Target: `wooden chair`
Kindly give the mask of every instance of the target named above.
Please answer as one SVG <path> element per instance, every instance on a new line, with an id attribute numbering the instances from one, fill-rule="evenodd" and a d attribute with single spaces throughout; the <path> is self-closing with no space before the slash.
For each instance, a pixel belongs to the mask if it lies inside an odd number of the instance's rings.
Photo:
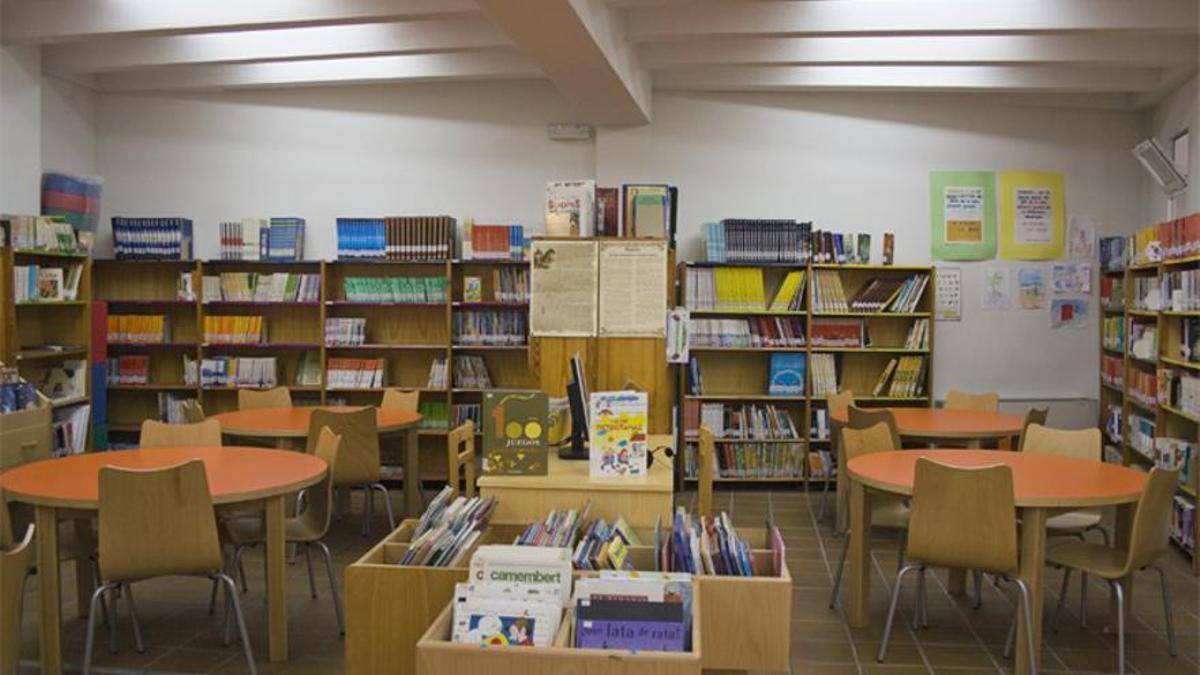
<path id="1" fill-rule="evenodd" d="M 1022 452 L 1053 454 L 1097 461 L 1102 461 L 1102 437 L 1099 428 L 1075 430 L 1052 429 L 1038 424 L 1031 424 L 1026 427 L 1020 448 Z M 1092 530 L 1100 532 L 1107 546 L 1109 542 L 1108 532 L 1101 525 L 1102 517 L 1100 511 L 1095 509 L 1082 509 L 1052 516 L 1047 519 L 1047 532 L 1054 535 L 1082 536 L 1086 532 Z"/>
<path id="2" fill-rule="evenodd" d="M 978 393 L 970 393 L 957 390 L 950 390 L 947 394 L 944 404 L 944 409 L 955 410 L 963 410 L 983 412 L 999 412 L 999 396 L 996 392 Z"/>
<path id="3" fill-rule="evenodd" d="M 213 447 L 222 445 L 220 422 L 214 419 L 192 424 L 170 424 L 148 419 L 143 422 L 140 432 L 139 444 L 141 448 L 184 447 Z"/>
<path id="4" fill-rule="evenodd" d="M 448 477 L 447 483 L 452 488 L 452 498 L 456 498 L 459 494 L 460 472 L 465 477 L 465 496 L 469 499 L 476 495 L 476 467 L 474 422 L 468 420 L 448 433 L 447 445 Z"/>
<path id="5" fill-rule="evenodd" d="M 284 520 L 285 542 L 303 546 L 306 558 L 311 597 L 317 599 L 317 593 L 310 547 L 317 546 L 324 557 L 340 636 L 345 634 L 344 617 L 338 587 L 338 581 L 329 548 L 323 541 L 328 531 L 333 511 L 333 477 L 336 473 L 339 459 L 341 437 L 335 434 L 326 426 L 320 431 L 315 449 L 315 455 L 325 461 L 329 468 L 325 477 L 319 484 L 308 490 L 304 508 L 298 515 Z M 235 547 L 232 563 L 227 572 L 230 576 L 241 567 L 241 557 L 246 547 L 266 543 L 265 522 L 259 517 L 231 519 L 224 522 L 225 528 Z M 226 641 L 229 641 L 232 625 L 226 616 Z"/>
<path id="6" fill-rule="evenodd" d="M 273 388 L 263 390 L 255 389 L 237 389 L 237 402 L 239 410 L 246 410 L 293 407 L 289 388 L 281 385 Z"/>
<path id="7" fill-rule="evenodd" d="M 904 576 L 911 571 L 918 571 L 918 607 L 914 615 L 924 622 L 925 604 L 923 597 L 925 570 L 929 566 L 982 570 L 1016 583 L 1023 599 L 1020 608 L 1025 624 L 1031 663 L 1036 663 L 1036 649 L 1032 636 L 1032 614 L 1029 589 L 1019 575 L 1016 510 L 1011 469 L 1004 465 L 979 468 L 959 468 L 946 466 L 921 457 L 916 463 L 911 516 L 908 532 L 907 555 L 911 561 L 899 570 L 894 585 L 877 661 L 884 661 Z"/>
<path id="8" fill-rule="evenodd" d="M 1178 482 L 1179 469 L 1156 468 L 1151 470 L 1143 492 L 1139 498 L 1133 520 L 1128 548 L 1116 549 L 1072 539 L 1047 549 L 1047 563 L 1064 568 L 1062 589 L 1052 624 L 1056 625 L 1058 616 L 1064 605 L 1070 574 L 1073 569 L 1102 578 L 1113 588 L 1117 603 L 1119 673 L 1125 673 L 1125 590 L 1121 581 L 1136 572 L 1151 568 L 1159 573 L 1162 594 L 1169 654 L 1175 657 L 1177 648 L 1168 575 L 1156 561 L 1168 548 L 1173 501 Z"/>
<path id="9" fill-rule="evenodd" d="M 826 399 L 827 419 L 829 430 L 829 437 L 831 445 L 831 456 L 835 458 L 839 457 L 837 446 L 840 433 L 840 424 L 833 422 L 834 414 L 845 415 L 848 409 L 854 403 L 854 394 L 852 390 L 847 389 L 834 394 L 827 395 Z M 834 467 L 827 466 L 826 471 L 823 491 L 818 514 L 818 520 L 824 520 L 827 500 L 832 487 L 837 486 L 837 476 L 834 472 Z"/>
<path id="10" fill-rule="evenodd" d="M 177 575 L 202 575 L 224 583 L 237 624 L 250 673 L 256 673 L 251 647 L 233 580 L 222 571 L 222 557 L 213 507 L 203 462 L 195 460 L 176 466 L 158 470 L 136 471 L 105 467 L 99 473 L 99 560 L 102 582 L 92 596 L 85 646 L 83 673 L 90 673 L 98 602 L 104 594 L 122 589 L 121 597 L 127 599 L 134 626 L 135 643 L 139 652 L 145 650 L 136 614 L 131 582 L 154 577 Z M 110 647 L 115 649 L 115 631 L 110 631 Z M 115 619 L 118 608 L 114 600 L 112 610 Z"/>
<path id="11" fill-rule="evenodd" d="M 891 411 L 887 409 L 863 409 L 850 404 L 847 408 L 847 423 L 845 428 L 860 430 L 869 428 L 880 422 L 887 424 L 891 435 L 892 450 L 902 448 L 901 440 L 894 417 Z M 843 472 L 839 472 L 837 479 L 838 490 L 836 496 L 836 530 L 844 529 L 848 517 L 849 505 L 849 478 Z M 847 464 L 845 454 L 840 447 L 840 437 L 837 449 L 837 463 L 839 467 L 843 467 Z"/>
<path id="12" fill-rule="evenodd" d="M 857 457 L 880 452 L 890 452 L 899 449 L 893 443 L 893 429 L 889 429 L 885 422 L 878 422 L 866 429 L 842 428 L 841 433 L 841 452 L 847 462 Z M 905 533 L 909 525 L 910 510 L 903 495 L 872 494 L 870 501 L 872 527 L 896 530 L 899 542 L 899 564 L 903 564 L 904 558 Z M 843 549 L 840 555 L 829 605 L 832 610 L 836 606 L 840 590 L 840 586 L 850 542 L 849 529 L 844 535 Z M 870 536 L 870 532 L 863 535 Z"/>
<path id="13" fill-rule="evenodd" d="M 0 497 L 0 675 L 11 675 L 17 672 L 22 643 L 21 634 L 23 602 L 25 583 L 33 562 L 33 551 L 31 547 L 35 526 L 31 524 L 26 528 L 23 538 L 18 542 L 13 539 L 9 521 L 7 504 Z"/>
<path id="14" fill-rule="evenodd" d="M 1045 426 L 1048 416 L 1049 408 L 1031 408 L 1026 415 L 1022 431 L 1018 440 L 1017 450 L 1024 447 L 1026 431 L 1031 424 L 1036 424 Z"/>
<path id="15" fill-rule="evenodd" d="M 713 496 L 715 465 L 715 445 L 713 433 L 707 425 L 701 425 L 699 432 L 699 440 L 697 448 L 697 481 L 698 485 L 697 510 L 698 516 L 713 517 Z"/>
<path id="16" fill-rule="evenodd" d="M 201 403 L 195 399 L 186 399 L 180 405 L 185 421 L 190 424 L 193 424 L 205 421 L 206 417 Z"/>
<path id="17" fill-rule="evenodd" d="M 409 389 L 388 388 L 384 390 L 382 400 L 380 407 L 384 409 L 405 410 L 403 411 L 417 412 L 419 407 L 419 400 L 420 394 L 419 390 Z"/>
<path id="18" fill-rule="evenodd" d="M 396 524 L 388 489 L 381 481 L 381 461 L 376 409 L 372 406 L 349 412 L 338 412 L 320 409 L 314 410 L 310 418 L 306 452 L 314 454 L 321 429 L 327 427 L 341 438 L 338 467 L 333 477 L 333 488 L 338 489 L 364 489 L 364 518 L 362 528 L 362 536 L 369 536 L 374 505 L 373 492 L 378 491 L 382 493 L 390 530 L 395 530 Z"/>

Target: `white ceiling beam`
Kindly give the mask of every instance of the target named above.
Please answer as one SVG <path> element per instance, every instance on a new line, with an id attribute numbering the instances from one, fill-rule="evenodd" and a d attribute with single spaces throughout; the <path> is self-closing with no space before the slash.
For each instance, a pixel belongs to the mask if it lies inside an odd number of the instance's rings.
<path id="1" fill-rule="evenodd" d="M 1073 92 L 1141 92 L 1154 90 L 1160 82 L 1161 70 L 1145 68 L 1083 68 L 1059 66 L 716 66 L 654 72 L 655 89 L 705 91 L 770 91 L 854 89 L 865 90 L 985 91 L 989 90 Z"/>
<path id="2" fill-rule="evenodd" d="M 698 41 L 673 41 L 643 44 L 640 49 L 641 63 L 648 69 L 709 65 L 802 65 L 873 64 L 1068 63 L 1086 65 L 1123 65 L 1163 66 L 1195 63 L 1197 58 L 1197 39 L 1183 36 L 1130 36 L 1081 34 L 1077 35 L 1010 35 L 870 37 L 738 38 L 729 38 Z"/>
<path id="3" fill-rule="evenodd" d="M 114 71 L 170 65 L 188 65 L 376 55 L 425 53 L 501 47 L 512 44 L 502 32 L 482 16 L 453 19 L 437 19 L 425 21 L 325 26 L 167 36 L 120 38 L 44 47 L 42 61 L 44 70 L 55 73 L 80 73 Z"/>
<path id="4" fill-rule="evenodd" d="M 1063 31 L 1143 31 L 1163 33 L 1195 34 L 1197 30 L 1197 0 L 807 0 L 800 2 L 763 2 L 656 7 L 628 10 L 628 33 L 633 40 L 642 41 L 687 37 L 709 37 L 725 35 L 809 35 L 981 33 Z"/>
<path id="5" fill-rule="evenodd" d="M 0 38 L 5 44 L 63 42 L 142 33 L 161 34 L 273 27 L 392 21 L 476 12 L 477 8 L 471 0 L 3 0 Z"/>
<path id="6" fill-rule="evenodd" d="M 574 105 L 584 121 L 600 125 L 646 124 L 650 119 L 650 86 L 648 74 L 638 66 L 636 47 L 626 39 L 620 14 L 608 8 L 602 0 L 477 0 L 485 14 L 504 30 L 521 51 L 529 55 L 567 100 Z"/>
<path id="7" fill-rule="evenodd" d="M 395 82 L 415 82 L 435 80 L 512 79 L 542 78 L 541 73 L 527 57 L 506 51 L 410 55 L 275 62 L 247 64 L 182 66 L 96 75 L 99 90 L 116 92 L 149 91 L 225 90 L 229 89 Z"/>

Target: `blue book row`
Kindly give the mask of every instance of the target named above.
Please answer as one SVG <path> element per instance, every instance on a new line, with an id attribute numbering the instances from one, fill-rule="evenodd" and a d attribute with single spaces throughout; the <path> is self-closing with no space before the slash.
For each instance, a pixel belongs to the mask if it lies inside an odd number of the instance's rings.
<path id="1" fill-rule="evenodd" d="M 337 242 L 337 254 L 339 259 L 344 258 L 380 259 L 388 257 L 387 227 L 384 218 L 338 218 L 336 222 Z"/>
<path id="2" fill-rule="evenodd" d="M 260 250 L 265 251 L 265 255 L 260 255 L 261 259 L 275 262 L 298 261 L 304 259 L 304 249 L 305 219 L 296 217 L 271 217 L 268 229 L 262 235 L 260 239 Z"/>
<path id="3" fill-rule="evenodd" d="M 113 233 L 115 258 L 128 260 L 143 259 L 191 260 L 193 255 L 193 222 L 189 219 L 176 217 L 162 218 L 141 218 L 113 217 L 111 220 Z"/>

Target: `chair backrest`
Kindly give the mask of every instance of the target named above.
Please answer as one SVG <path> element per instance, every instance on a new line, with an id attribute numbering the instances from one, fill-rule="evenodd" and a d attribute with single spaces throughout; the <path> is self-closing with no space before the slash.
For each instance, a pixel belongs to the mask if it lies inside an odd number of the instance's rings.
<path id="1" fill-rule="evenodd" d="M 1016 574 L 1018 569 L 1017 527 L 1012 472 L 1007 465 L 973 468 L 950 467 L 926 458 L 917 458 L 907 545 L 908 559 L 936 566 L 963 568 L 995 573 Z"/>
<path id="2" fill-rule="evenodd" d="M 1169 469 L 1155 467 L 1150 472 L 1143 492 L 1139 498 L 1130 533 L 1129 556 L 1122 577 L 1151 563 L 1163 553 L 1168 547 L 1174 496 L 1178 485 L 1179 467 Z"/>
<path id="3" fill-rule="evenodd" d="M 848 428 L 859 430 L 870 428 L 881 422 L 886 424 L 891 436 L 891 449 L 898 449 L 902 447 L 897 425 L 893 413 L 887 409 L 864 409 L 851 405 L 848 409 Z"/>
<path id="4" fill-rule="evenodd" d="M 845 414 L 847 410 L 854 402 L 854 391 L 846 389 L 836 393 L 827 395 L 826 400 L 828 415 Z"/>
<path id="5" fill-rule="evenodd" d="M 16 672 L 21 650 L 21 635 L 24 581 L 29 571 L 33 552 L 31 546 L 35 528 L 31 523 L 27 528 L 21 541 L 0 546 L 0 673 L 7 675 Z M 0 515 L 8 510 L 0 500 Z M 7 528 L 8 524 L 6 520 L 0 527 Z"/>
<path id="6" fill-rule="evenodd" d="M 293 407 L 289 388 L 282 386 L 263 390 L 249 389 L 238 389 L 238 410 L 244 410 Z"/>
<path id="7" fill-rule="evenodd" d="M 840 448 L 847 462 L 857 457 L 874 453 L 891 451 L 899 449 L 893 444 L 892 434 L 885 422 L 878 422 L 873 425 L 864 429 L 850 428 L 841 429 Z"/>
<path id="8" fill-rule="evenodd" d="M 341 438 L 337 469 L 333 477 L 333 487 L 368 485 L 380 481 L 380 447 L 378 433 L 376 408 L 368 406 L 355 411 L 343 412 L 316 409 L 311 413 L 306 450 L 310 454 L 314 454 L 321 429 L 327 427 Z"/>
<path id="9" fill-rule="evenodd" d="M 386 409 L 400 410 L 412 412 L 417 412 L 419 407 L 419 400 L 420 394 L 419 390 L 410 390 L 394 388 L 387 388 L 383 393 L 382 401 L 380 407 Z"/>
<path id="10" fill-rule="evenodd" d="M 327 427 L 323 427 L 319 432 L 314 454 L 328 464 L 328 470 L 324 478 L 315 486 L 307 490 L 304 511 L 298 516 L 303 523 L 305 532 L 316 539 L 322 539 L 328 531 L 333 511 L 333 478 L 339 458 L 341 438 Z"/>
<path id="11" fill-rule="evenodd" d="M 999 408 L 999 395 L 993 392 L 981 393 L 970 393 L 957 390 L 950 390 L 947 394 L 944 405 L 945 409 L 956 410 L 966 410 L 984 412 L 997 412 Z"/>
<path id="12" fill-rule="evenodd" d="M 144 420 L 140 433 L 139 446 L 143 448 L 183 447 L 203 446 L 207 447 L 222 446 L 220 422 L 214 419 L 192 424 L 172 424 L 151 420 Z"/>
<path id="13" fill-rule="evenodd" d="M 181 410 L 187 423 L 197 423 L 205 421 L 206 417 L 201 403 L 195 399 L 186 399 L 180 405 Z"/>
<path id="14" fill-rule="evenodd" d="M 698 495 L 697 514 L 703 516 L 712 517 L 713 503 L 715 448 L 714 437 L 710 428 L 706 424 L 700 426 L 697 461 Z"/>
<path id="15" fill-rule="evenodd" d="M 99 476 L 99 563 L 102 577 L 107 581 L 133 580 L 175 574 L 197 574 L 217 571 L 223 566 L 215 516 L 203 461 L 193 460 L 176 466 L 146 471 L 122 469 L 110 466 L 101 468 Z"/>
<path id="16" fill-rule="evenodd" d="M 450 431 L 447 438 L 448 466 L 448 484 L 452 489 L 453 498 L 459 495 L 460 470 L 464 475 L 465 481 L 465 496 L 469 499 L 474 497 L 476 493 L 475 429 L 473 421 L 467 420 L 462 424 Z"/>
<path id="17" fill-rule="evenodd" d="M 1017 449 L 1023 448 L 1025 441 L 1026 431 L 1031 424 L 1037 424 L 1045 426 L 1048 416 L 1049 408 L 1032 408 L 1027 412 L 1018 442 Z"/>
<path id="18" fill-rule="evenodd" d="M 1025 430 L 1019 450 L 1025 452 L 1049 454 L 1099 461 L 1102 456 L 1102 442 L 1101 433 L 1098 428 L 1071 430 L 1050 428 L 1037 424 L 1030 424 Z"/>

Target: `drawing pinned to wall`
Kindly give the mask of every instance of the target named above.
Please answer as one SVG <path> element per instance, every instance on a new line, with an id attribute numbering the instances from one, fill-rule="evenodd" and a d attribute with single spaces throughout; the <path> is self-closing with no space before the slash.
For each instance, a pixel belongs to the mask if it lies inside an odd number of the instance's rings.
<path id="1" fill-rule="evenodd" d="M 1056 329 L 1065 327 L 1070 328 L 1082 329 L 1087 327 L 1088 303 L 1087 299 L 1054 299 L 1051 304 L 1051 328 Z"/>
<path id="2" fill-rule="evenodd" d="M 983 310 L 1004 310 L 1012 307 L 1010 270 L 1003 267 L 989 266 L 984 269 L 981 304 Z"/>
<path id="3" fill-rule="evenodd" d="M 1017 273 L 1018 295 L 1018 306 L 1022 309 L 1043 309 L 1046 305 L 1047 291 L 1044 270 L 1040 268 L 1020 268 Z"/>
<path id="4" fill-rule="evenodd" d="M 931 171 L 930 177 L 931 221 L 931 245 L 933 258 L 945 260 L 984 260 L 994 258 L 996 250 L 996 231 L 995 173 L 985 171 Z"/>
<path id="5" fill-rule="evenodd" d="M 999 176 L 1000 208 L 1000 253 L 1002 258 L 1025 260 L 1056 259 L 1062 257 L 1065 241 L 1063 176 L 1056 172 L 1001 172 Z"/>
<path id="6" fill-rule="evenodd" d="M 1087 294 L 1091 292 L 1091 264 L 1067 264 L 1053 265 L 1053 289 L 1055 294 Z"/>
<path id="7" fill-rule="evenodd" d="M 936 301 L 935 316 L 937 321 L 961 321 L 962 317 L 961 295 L 962 277 L 962 268 L 954 268 L 938 267 L 936 271 Z"/>
<path id="8" fill-rule="evenodd" d="M 1095 247 L 1097 226 L 1095 219 L 1087 216 L 1071 216 L 1068 221 L 1067 236 L 1067 258 L 1075 260 L 1092 260 L 1095 254 Z"/>

